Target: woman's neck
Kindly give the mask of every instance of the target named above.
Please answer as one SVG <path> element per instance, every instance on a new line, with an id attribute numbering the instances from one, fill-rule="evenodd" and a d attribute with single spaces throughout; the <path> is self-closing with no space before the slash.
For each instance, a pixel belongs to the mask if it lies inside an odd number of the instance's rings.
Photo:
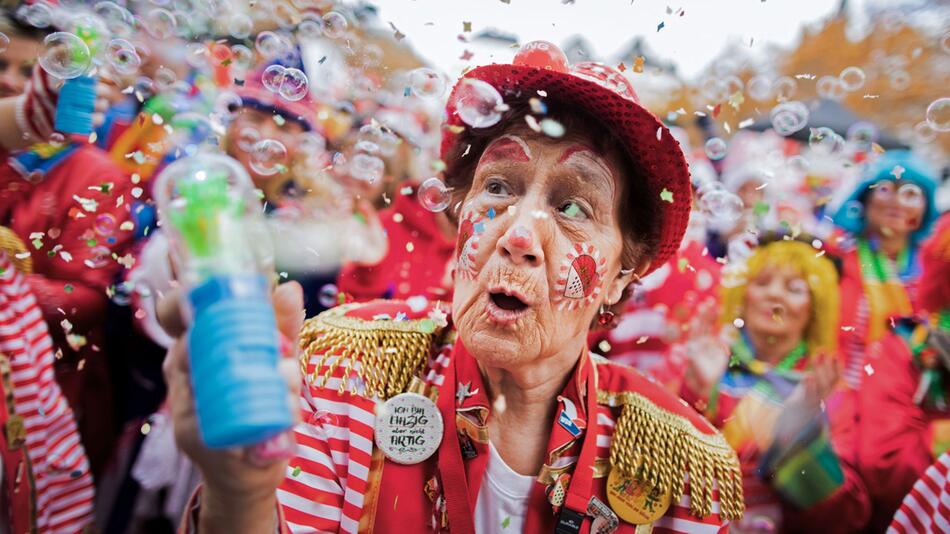
<path id="1" fill-rule="evenodd" d="M 558 404 L 556 399 L 573 373 L 583 349 L 583 345 L 568 348 L 551 357 L 538 358 L 530 364 L 515 369 L 481 368 L 492 409 L 488 424 L 491 441 L 509 467 L 520 474 L 535 476 L 543 464 L 551 429 Z"/>
<path id="2" fill-rule="evenodd" d="M 891 259 L 895 259 L 907 245 L 908 240 L 908 236 L 903 234 L 898 234 L 892 231 L 872 231 L 871 236 L 877 243 L 878 251 L 884 254 Z"/>
<path id="3" fill-rule="evenodd" d="M 801 341 L 801 336 L 792 334 L 777 336 L 759 333 L 747 328 L 747 335 L 756 359 L 772 365 L 776 365 L 793 350 L 796 348 Z"/>

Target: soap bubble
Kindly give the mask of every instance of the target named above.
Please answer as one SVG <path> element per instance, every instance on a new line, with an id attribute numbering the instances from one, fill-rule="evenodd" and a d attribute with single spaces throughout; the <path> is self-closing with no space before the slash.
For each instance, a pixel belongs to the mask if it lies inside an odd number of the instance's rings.
<path id="1" fill-rule="evenodd" d="M 807 123 L 809 116 L 809 111 L 805 104 L 798 101 L 789 101 L 781 103 L 773 108 L 770 113 L 771 123 L 775 131 L 781 135 L 786 136 L 790 135 L 804 128 Z"/>
<path id="2" fill-rule="evenodd" d="M 418 190 L 418 198 L 422 206 L 428 210 L 434 212 L 440 212 L 445 210 L 448 206 L 451 200 L 451 194 L 449 190 L 439 178 L 431 177 L 424 181 L 420 186 Z"/>
<path id="3" fill-rule="evenodd" d="M 320 305 L 326 308 L 331 308 L 338 304 L 339 289 L 333 284 L 326 284 L 319 289 L 318 296 L 318 301 Z"/>
<path id="4" fill-rule="evenodd" d="M 495 88 L 486 82 L 466 77 L 458 88 L 455 96 L 456 112 L 463 122 L 474 128 L 485 128 L 498 123 L 501 118 L 505 106 L 501 96 Z"/>
<path id="5" fill-rule="evenodd" d="M 816 85 L 816 91 L 821 98 L 838 101 L 842 99 L 845 94 L 845 90 L 843 82 L 838 77 L 830 76 L 822 76 L 818 81 Z"/>
<path id="6" fill-rule="evenodd" d="M 61 79 L 71 79 L 80 76 L 89 69 L 91 62 L 91 56 L 89 48 L 82 39 L 73 34 L 64 32 L 56 32 L 47 36 L 44 40 L 44 51 L 39 58 L 40 65 L 48 74 Z"/>
<path id="7" fill-rule="evenodd" d="M 97 3 L 93 9 L 106 26 L 111 34 L 116 36 L 127 37 L 133 33 L 133 27 L 135 24 L 135 19 L 130 11 L 114 2 L 106 0 Z"/>
<path id="8" fill-rule="evenodd" d="M 231 91 L 222 91 L 215 99 L 214 109 L 217 116 L 228 121 L 232 120 L 237 117 L 243 103 L 241 97 Z"/>
<path id="9" fill-rule="evenodd" d="M 944 53 L 950 54 L 950 30 L 948 32 L 942 35 L 939 41 L 940 47 Z"/>
<path id="10" fill-rule="evenodd" d="M 422 98 L 436 98 L 441 97 L 445 90 L 446 84 L 444 79 L 439 73 L 432 69 L 424 67 L 420 67 L 412 71 L 409 76 L 409 84 L 413 94 Z"/>
<path id="11" fill-rule="evenodd" d="M 322 27 L 323 27 L 322 21 L 311 16 L 306 16 L 297 26 L 296 32 L 298 37 L 302 39 L 315 39 L 320 37 L 323 33 Z"/>
<path id="12" fill-rule="evenodd" d="M 94 223 L 94 230 L 100 235 L 106 237 L 110 236 L 114 233 L 116 226 L 116 219 L 111 213 L 103 213 L 96 216 Z"/>
<path id="13" fill-rule="evenodd" d="M 261 75 L 261 80 L 264 87 L 271 92 L 278 92 L 285 78 L 287 69 L 283 66 L 278 64 L 274 64 L 267 67 Z"/>
<path id="14" fill-rule="evenodd" d="M 937 133 L 930 125 L 927 121 L 922 121 L 914 126 L 913 131 L 916 143 L 921 144 L 926 144 L 932 142 L 936 139 Z"/>
<path id="15" fill-rule="evenodd" d="M 305 73 L 298 69 L 294 68 L 287 68 L 284 72 L 278 91 L 281 97 L 290 101 L 298 101 L 302 99 L 307 95 L 309 88 L 309 81 Z"/>
<path id="16" fill-rule="evenodd" d="M 378 157 L 364 153 L 360 153 L 353 156 L 349 163 L 348 168 L 351 177 L 371 183 L 373 183 L 382 178 L 385 168 L 385 163 Z"/>
<path id="17" fill-rule="evenodd" d="M 746 87 L 749 97 L 758 101 L 764 101 L 769 99 L 772 93 L 772 83 L 767 77 L 759 75 L 750 79 Z"/>
<path id="18" fill-rule="evenodd" d="M 891 73 L 889 84 L 892 89 L 896 91 L 901 91 L 907 89 L 910 84 L 910 75 L 905 71 L 899 70 Z"/>
<path id="19" fill-rule="evenodd" d="M 263 139 L 254 145 L 250 155 L 250 165 L 253 171 L 259 175 L 264 176 L 270 176 L 286 170 L 286 164 L 288 155 L 286 147 L 279 141 L 272 139 Z"/>
<path id="20" fill-rule="evenodd" d="M 303 132 L 298 137 L 298 144 L 297 142 L 298 151 L 311 159 L 319 158 L 326 150 L 326 141 L 324 137 L 314 132 Z"/>
<path id="21" fill-rule="evenodd" d="M 866 121 L 859 121 L 850 126 L 846 134 L 847 140 L 863 148 L 870 148 L 872 143 L 876 141 L 878 137 L 878 130 L 874 124 Z"/>
<path id="22" fill-rule="evenodd" d="M 860 201 L 856 200 L 851 200 L 846 202 L 844 206 L 844 211 L 847 218 L 852 219 L 859 219 L 863 216 L 864 210 L 864 206 Z"/>
<path id="23" fill-rule="evenodd" d="M 166 91 L 172 88 L 178 80 L 177 74 L 170 68 L 162 66 L 157 69 L 154 76 L 154 81 L 156 86 L 159 91 Z"/>
<path id="24" fill-rule="evenodd" d="M 45 28 L 51 25 L 53 17 L 53 13 L 51 8 L 48 4 L 42 3 L 38 3 L 30 5 L 24 5 L 23 17 L 29 25 L 38 28 Z"/>
<path id="25" fill-rule="evenodd" d="M 175 34 L 177 27 L 177 21 L 174 14 L 165 9 L 157 8 L 148 12 L 142 21 L 142 26 L 150 35 L 156 39 L 161 40 L 167 39 Z"/>
<path id="26" fill-rule="evenodd" d="M 776 79 L 772 86 L 772 91 L 778 100 L 783 101 L 791 99 L 797 93 L 797 83 L 794 79 L 787 76 L 784 76 Z"/>
<path id="27" fill-rule="evenodd" d="M 0 33 L 0 53 L 1 53 L 5 52 L 9 45 L 10 41 L 9 37 L 5 34 L 1 32 Z"/>
<path id="28" fill-rule="evenodd" d="M 822 155 L 830 155 L 835 154 L 841 151 L 844 145 L 844 139 L 830 128 L 826 127 L 810 128 L 809 139 L 809 145 L 811 149 Z"/>
<path id="29" fill-rule="evenodd" d="M 705 152 L 708 158 L 715 161 L 722 159 L 726 155 L 727 149 L 727 144 L 722 138 L 714 137 L 708 140 L 705 144 Z"/>
<path id="30" fill-rule="evenodd" d="M 231 47 L 231 66 L 236 69 L 245 72 L 253 66 L 254 62 L 254 52 L 249 48 L 241 44 L 237 44 Z"/>
<path id="31" fill-rule="evenodd" d="M 249 16 L 244 13 L 238 12 L 231 16 L 228 21 L 228 33 L 233 37 L 237 39 L 245 39 L 250 36 L 253 30 L 253 22 Z"/>
<path id="32" fill-rule="evenodd" d="M 851 92 L 855 91 L 863 87 L 866 81 L 866 74 L 861 68 L 854 66 L 849 66 L 842 70 L 839 76 L 839 78 L 845 90 Z"/>
<path id="33" fill-rule="evenodd" d="M 713 223 L 728 223 L 736 221 L 741 217 L 744 207 L 742 200 L 736 195 L 724 189 L 713 189 L 702 196 L 700 203 L 702 209 Z"/>
<path id="34" fill-rule="evenodd" d="M 720 102 L 727 99 L 729 95 L 726 83 L 718 78 L 710 76 L 702 80 L 700 87 L 703 96 L 708 100 L 712 102 Z"/>
<path id="35" fill-rule="evenodd" d="M 323 35 L 331 39 L 336 39 L 342 37 L 348 29 L 348 23 L 344 15 L 335 11 L 331 11 L 322 16 L 323 24 Z"/>
<path id="36" fill-rule="evenodd" d="M 283 36 L 277 33 L 270 31 L 263 31 L 256 37 L 255 46 L 258 52 L 266 59 L 270 60 L 286 56 L 292 51 L 292 44 Z"/>
<path id="37" fill-rule="evenodd" d="M 133 45 L 125 39 L 118 38 L 110 41 L 107 46 L 109 63 L 119 74 L 132 74 L 136 72 L 141 65 L 142 62 Z"/>
<path id="38" fill-rule="evenodd" d="M 906 207 L 916 208 L 923 207 L 927 201 L 923 191 L 918 185 L 911 183 L 906 183 L 897 189 L 897 199 L 900 204 Z"/>
<path id="39" fill-rule="evenodd" d="M 354 151 L 365 153 L 371 155 L 378 155 L 380 152 L 380 147 L 376 144 L 370 141 L 364 140 L 358 140 L 354 146 Z"/>
<path id="40" fill-rule="evenodd" d="M 798 155 L 794 155 L 789 157 L 786 163 L 789 170 L 796 173 L 805 174 L 810 170 L 810 162 L 804 156 Z"/>
<path id="41" fill-rule="evenodd" d="M 950 131 L 950 97 L 942 97 L 932 102 L 928 107 L 926 111 L 926 121 L 935 131 L 942 132 Z"/>
<path id="42" fill-rule="evenodd" d="M 249 126 L 241 129 L 238 133 L 236 143 L 239 149 L 245 152 L 251 152 L 255 146 L 261 139 L 261 134 L 254 128 Z"/>
<path id="43" fill-rule="evenodd" d="M 133 92 L 140 101 L 144 101 L 153 96 L 157 93 L 157 89 L 153 80 L 145 76 L 139 76 L 136 80 L 133 86 Z"/>
<path id="44" fill-rule="evenodd" d="M 357 138 L 358 143 L 362 141 L 366 141 L 376 146 L 378 151 L 385 156 L 392 156 L 400 143 L 400 139 L 395 135 L 389 131 L 375 124 L 368 124 L 361 127 L 358 133 Z"/>

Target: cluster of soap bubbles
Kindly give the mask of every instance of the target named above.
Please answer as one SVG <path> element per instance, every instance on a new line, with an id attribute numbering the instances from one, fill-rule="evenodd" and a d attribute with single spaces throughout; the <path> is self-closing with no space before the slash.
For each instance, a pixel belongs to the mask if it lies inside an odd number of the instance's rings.
<path id="1" fill-rule="evenodd" d="M 307 94 L 309 90 L 309 80 L 305 73 L 299 69 L 291 67 L 285 67 L 279 64 L 274 64 L 267 67 L 262 74 L 261 79 L 262 84 L 267 90 L 277 93 L 283 98 L 290 101 L 298 101 L 304 98 Z"/>
<path id="2" fill-rule="evenodd" d="M 799 101 L 787 101 L 779 104 L 772 109 L 770 113 L 771 124 L 774 130 L 781 135 L 788 136 L 804 128 L 808 122 L 810 114 L 808 107 L 803 103 Z"/>

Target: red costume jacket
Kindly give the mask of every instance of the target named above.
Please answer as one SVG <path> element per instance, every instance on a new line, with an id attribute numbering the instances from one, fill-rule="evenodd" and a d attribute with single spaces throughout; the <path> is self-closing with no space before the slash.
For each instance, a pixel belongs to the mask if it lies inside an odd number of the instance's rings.
<path id="1" fill-rule="evenodd" d="M 393 205 L 381 211 L 379 216 L 387 235 L 388 250 L 383 260 L 377 265 L 365 266 L 353 263 L 344 265 L 339 275 L 337 285 L 339 290 L 358 301 L 362 301 L 385 297 L 401 299 L 421 295 L 431 300 L 451 301 L 452 296 L 451 281 L 447 275 L 447 264 L 452 258 L 455 246 L 454 241 L 443 234 L 439 228 L 435 218 L 441 215 L 427 210 L 419 204 L 413 188 L 413 194 L 396 196 Z"/>
<path id="2" fill-rule="evenodd" d="M 45 164 L 27 165 L 6 153 L 0 153 L 0 224 L 9 227 L 28 245 L 34 268 L 29 280 L 55 343 L 62 356 L 55 361 L 56 376 L 77 417 L 94 472 L 98 471 L 108 455 L 113 433 L 110 386 L 106 356 L 102 351 L 102 326 L 108 301 L 107 290 L 121 266 L 118 262 L 133 237 L 129 214 L 132 185 L 105 153 L 94 146 L 84 144 L 46 160 Z M 67 328 L 74 337 L 67 337 Z"/>
<path id="3" fill-rule="evenodd" d="M 860 472 L 868 487 L 872 503 L 871 531 L 882 532 L 888 525 L 902 501 L 916 481 L 945 449 L 950 425 L 950 410 L 939 410 L 918 404 L 915 400 L 922 374 L 921 368 L 915 364 L 905 339 L 895 334 L 890 334 L 869 348 L 866 362 L 872 371 L 865 379 L 858 396 L 858 456 Z"/>

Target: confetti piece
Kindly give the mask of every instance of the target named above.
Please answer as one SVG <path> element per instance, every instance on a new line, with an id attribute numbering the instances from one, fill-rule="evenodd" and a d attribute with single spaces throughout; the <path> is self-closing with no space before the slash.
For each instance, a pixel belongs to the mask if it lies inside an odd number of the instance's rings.
<path id="1" fill-rule="evenodd" d="M 394 37 L 396 41 L 400 41 L 406 37 L 402 32 L 397 29 L 395 25 L 391 22 L 389 22 L 389 26 L 391 27 L 394 32 Z"/>
<path id="2" fill-rule="evenodd" d="M 472 30 L 472 23 L 468 21 L 463 21 L 463 32 L 471 32 Z"/>
<path id="3" fill-rule="evenodd" d="M 649 338 L 649 336 L 642 336 L 638 338 L 636 342 L 638 344 L 642 344 L 646 342 Z"/>
<path id="4" fill-rule="evenodd" d="M 486 216 L 491 220 L 495 218 L 496 214 L 496 210 L 492 207 L 486 212 Z"/>
<path id="5" fill-rule="evenodd" d="M 510 524 L 510 517 L 505 517 L 501 523 L 501 525 L 503 529 L 507 529 Z"/>
<path id="6" fill-rule="evenodd" d="M 661 191 L 660 196 L 661 200 L 669 203 L 673 203 L 674 201 L 673 194 L 672 192 L 665 188 Z"/>
<path id="7" fill-rule="evenodd" d="M 627 69 L 624 63 L 622 62 L 621 62 L 617 65 L 617 69 L 621 72 L 625 72 Z"/>
<path id="8" fill-rule="evenodd" d="M 897 180 L 901 180 L 904 173 L 906 169 L 900 165 L 895 165 L 891 171 L 891 173 Z"/>
<path id="9" fill-rule="evenodd" d="M 291 476 L 296 477 L 300 474 L 302 470 L 300 466 L 295 466 L 292 471 Z"/>
<path id="10" fill-rule="evenodd" d="M 665 27 L 665 22 L 660 22 L 657 27 L 657 32 L 658 32 Z"/>
<path id="11" fill-rule="evenodd" d="M 874 370 L 872 366 L 869 364 L 864 365 L 864 370 L 868 376 L 872 376 L 874 374 Z"/>

